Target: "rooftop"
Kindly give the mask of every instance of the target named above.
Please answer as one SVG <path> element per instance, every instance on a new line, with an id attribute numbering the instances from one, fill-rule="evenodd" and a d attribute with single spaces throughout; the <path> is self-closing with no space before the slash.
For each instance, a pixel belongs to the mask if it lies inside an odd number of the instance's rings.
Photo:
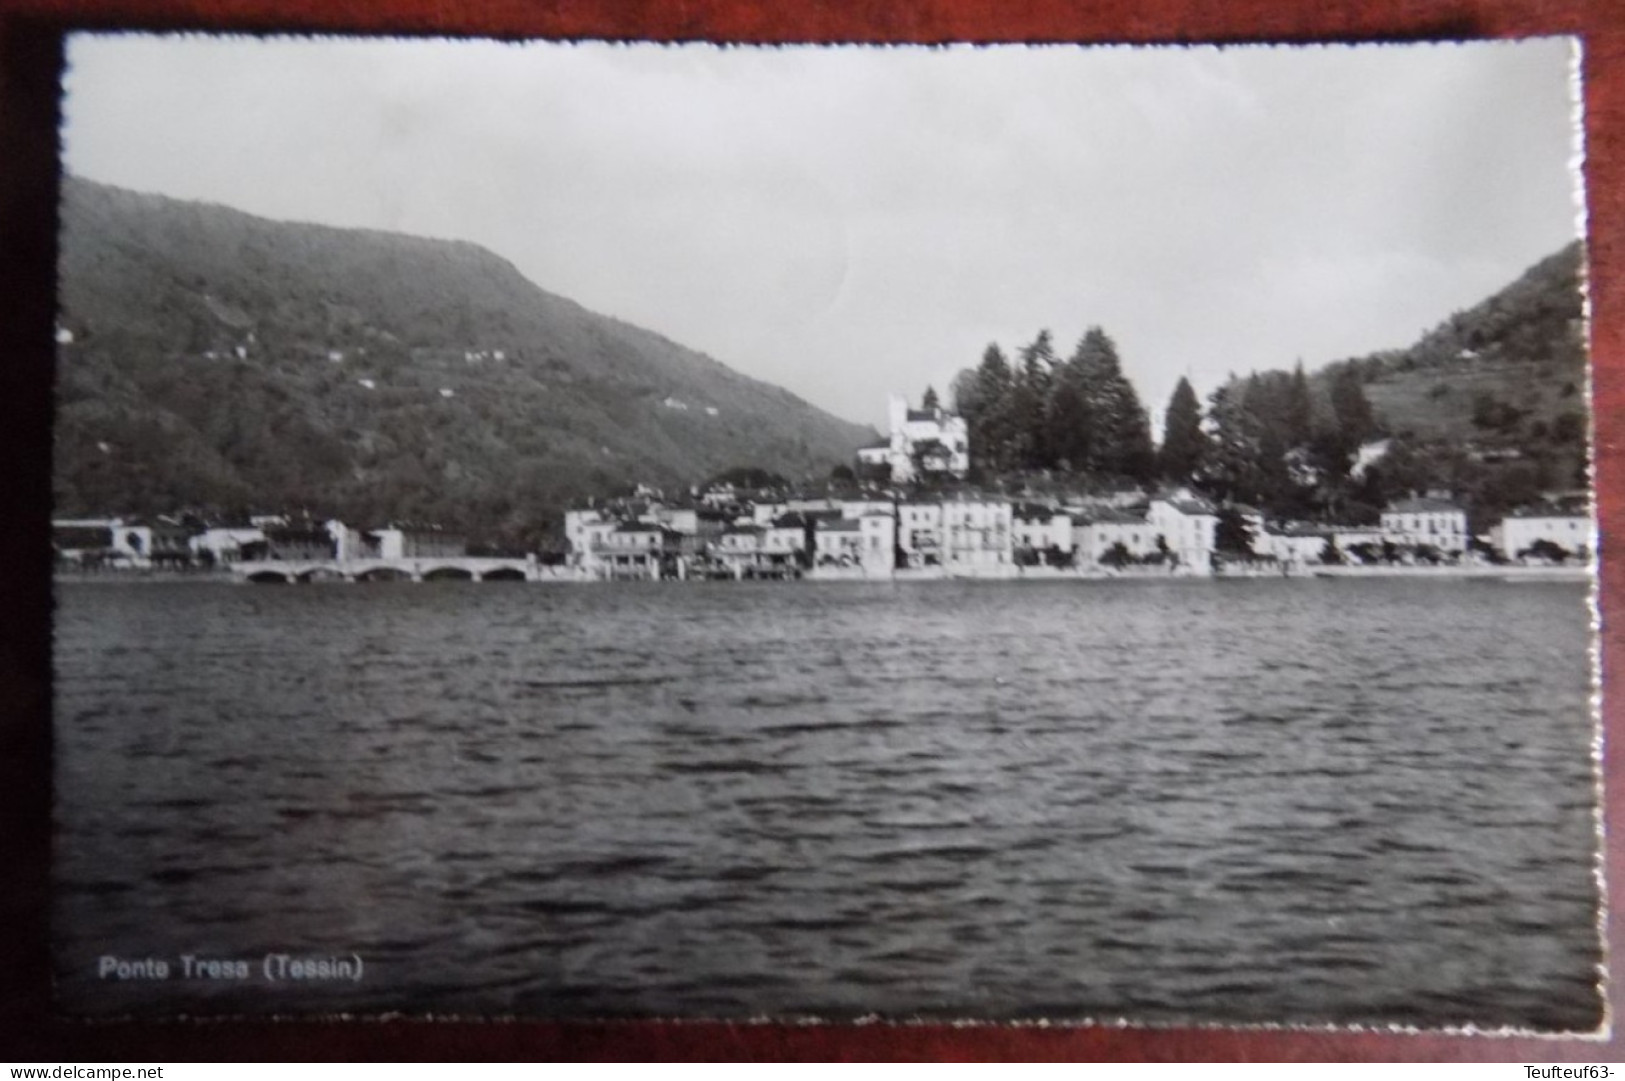
<path id="1" fill-rule="evenodd" d="M 1159 496 L 1155 501 L 1163 502 L 1173 507 L 1184 515 L 1214 515 L 1217 511 L 1212 504 L 1203 499 L 1197 497 L 1177 498 Z"/>
<path id="2" fill-rule="evenodd" d="M 1395 501 L 1389 504 L 1385 511 L 1391 513 L 1463 512 L 1463 508 L 1451 500 L 1434 496 L 1424 496 Z"/>
<path id="3" fill-rule="evenodd" d="M 1012 516 L 1019 520 L 1048 522 L 1061 513 L 1054 508 L 1040 504 L 1028 502 L 1012 504 Z"/>
<path id="4" fill-rule="evenodd" d="M 1087 509 L 1071 515 L 1074 525 L 1104 524 L 1143 525 L 1147 523 L 1143 517 L 1118 509 L 1103 507 Z"/>
<path id="5" fill-rule="evenodd" d="M 1591 515 L 1588 511 L 1576 509 L 1567 509 L 1551 506 L 1521 507 L 1509 513 L 1506 517 L 1524 519 L 1590 519 Z"/>

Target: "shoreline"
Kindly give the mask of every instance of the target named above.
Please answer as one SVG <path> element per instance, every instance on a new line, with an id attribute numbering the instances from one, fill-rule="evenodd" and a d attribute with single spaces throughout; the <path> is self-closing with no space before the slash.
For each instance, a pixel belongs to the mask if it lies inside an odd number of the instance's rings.
<path id="1" fill-rule="evenodd" d="M 97 571 L 57 570 L 52 571 L 52 583 L 71 582 L 92 584 L 163 583 L 190 582 L 233 582 L 233 576 L 229 571 L 217 570 L 178 571 L 170 570 L 123 569 L 108 569 Z"/>
<path id="2" fill-rule="evenodd" d="M 775 581 L 821 584 L 895 584 L 948 582 L 1075 582 L 1079 583 L 1289 580 L 1385 578 L 1471 580 L 1496 580 L 1520 583 L 1591 582 L 1597 578 L 1597 567 L 1589 565 L 1574 567 L 1552 566 L 1341 566 L 1337 565 L 1251 569 L 1241 572 L 1206 574 L 1183 574 L 1154 570 L 1117 572 L 1039 571 L 1023 569 L 1011 574 L 950 574 L 934 569 L 910 569 L 887 575 L 808 573 L 796 578 Z M 201 571 L 133 570 L 53 571 L 52 584 L 66 583 L 114 585 L 196 583 L 259 585 L 228 570 Z M 596 585 L 619 581 L 649 581 L 645 579 L 601 579 L 560 575 L 538 579 L 525 584 Z M 346 580 L 313 584 L 359 584 Z M 666 581 L 682 585 L 688 582 L 672 579 Z"/>

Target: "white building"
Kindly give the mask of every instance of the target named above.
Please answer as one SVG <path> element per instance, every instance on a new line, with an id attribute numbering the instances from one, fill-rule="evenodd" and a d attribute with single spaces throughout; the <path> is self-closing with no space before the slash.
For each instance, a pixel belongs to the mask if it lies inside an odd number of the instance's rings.
<path id="1" fill-rule="evenodd" d="M 1075 551 L 1075 565 L 1082 570 L 1100 567 L 1115 547 L 1120 544 L 1127 555 L 1137 560 L 1156 551 L 1155 532 L 1144 517 L 1117 508 L 1095 507 L 1073 515 L 1073 547 Z"/>
<path id="2" fill-rule="evenodd" d="M 891 469 L 891 480 L 905 482 L 922 475 L 933 474 L 962 478 L 967 475 L 970 466 L 968 427 L 964 418 L 951 414 L 940 408 L 915 410 L 909 407 L 906 397 L 894 395 L 889 400 L 888 413 L 890 436 L 884 459 Z M 874 462 L 881 460 L 874 447 L 867 455 L 860 451 L 859 461 Z"/>
<path id="3" fill-rule="evenodd" d="M 1581 559 L 1589 559 L 1596 546 L 1594 522 L 1589 515 L 1568 513 L 1546 508 L 1526 508 L 1513 512 L 1490 530 L 1491 543 L 1508 558 L 1518 559 L 1539 541 L 1546 541 Z"/>
<path id="4" fill-rule="evenodd" d="M 697 535 L 699 531 L 699 511 L 695 508 L 686 508 L 659 506 L 649 515 L 650 519 L 672 531 L 690 537 Z"/>
<path id="5" fill-rule="evenodd" d="M 1083 570 L 1110 564 L 1112 554 L 1120 544 L 1122 553 L 1135 561 L 1151 561 L 1149 557 L 1160 556 L 1169 571 L 1185 575 L 1211 575 L 1218 519 L 1214 506 L 1184 489 L 1157 495 L 1143 514 L 1100 505 L 1077 512 L 1071 518 L 1074 565 Z"/>
<path id="6" fill-rule="evenodd" d="M 895 506 L 891 500 L 849 499 L 838 502 L 842 518 L 857 520 L 871 514 L 883 514 L 889 516 L 894 514 Z"/>
<path id="7" fill-rule="evenodd" d="M 114 563 L 143 568 L 151 566 L 152 534 L 150 527 L 120 518 L 102 519 L 55 519 L 51 522 L 54 537 L 61 551 L 77 559 L 84 553 L 96 552 Z"/>
<path id="8" fill-rule="evenodd" d="M 762 550 L 773 556 L 786 556 L 793 557 L 807 550 L 807 521 L 799 514 L 792 513 L 782 516 L 766 526 L 762 535 Z"/>
<path id="9" fill-rule="evenodd" d="M 325 527 L 334 544 L 334 558 L 341 562 L 362 557 L 365 553 L 362 536 L 359 531 L 349 527 L 337 519 L 326 521 Z"/>
<path id="10" fill-rule="evenodd" d="M 793 525 L 785 518 L 765 526 L 752 524 L 731 526 L 724 530 L 710 549 L 711 557 L 726 566 L 736 578 L 757 577 L 788 577 L 799 573 L 800 555 L 805 549 L 805 525 L 797 518 Z"/>
<path id="11" fill-rule="evenodd" d="M 190 545 L 194 557 L 200 556 L 206 551 L 214 564 L 222 566 L 237 562 L 242 557 L 242 550 L 245 545 L 264 542 L 266 538 L 263 529 L 250 526 L 211 526 L 191 538 Z"/>
<path id="12" fill-rule="evenodd" d="M 942 562 L 943 538 L 943 509 L 940 503 L 932 501 L 904 502 L 897 507 L 896 538 L 908 567 L 940 566 Z"/>
<path id="13" fill-rule="evenodd" d="M 1186 490 L 1160 494 L 1150 502 L 1146 517 L 1147 524 L 1154 533 L 1152 544 L 1157 551 L 1169 551 L 1177 561 L 1177 566 L 1186 573 L 1209 574 L 1212 569 L 1212 558 L 1216 547 L 1217 513 L 1212 504 Z"/>
<path id="14" fill-rule="evenodd" d="M 1380 516 L 1384 539 L 1398 545 L 1427 545 L 1446 553 L 1461 553 L 1467 548 L 1469 540 L 1465 510 L 1448 498 L 1435 494 L 1393 502 Z"/>
<path id="15" fill-rule="evenodd" d="M 758 502 L 751 507 L 751 517 L 755 524 L 766 525 L 788 514 L 839 513 L 846 517 L 841 500 L 825 497 L 789 497 L 768 502 Z"/>
<path id="16" fill-rule="evenodd" d="M 1380 527 L 1360 526 L 1329 526 L 1333 541 L 1346 560 L 1350 551 L 1357 546 L 1368 545 L 1375 549 L 1380 549 L 1384 539 L 1384 533 Z"/>
<path id="17" fill-rule="evenodd" d="M 341 522 L 331 521 L 324 526 L 333 543 L 334 558 L 341 561 L 368 557 L 389 560 L 459 557 L 466 553 L 466 538 L 461 534 L 431 525 L 392 525 L 363 532 L 348 529 Z"/>
<path id="18" fill-rule="evenodd" d="M 941 505 L 941 534 L 943 563 L 949 570 L 970 573 L 984 573 L 1013 567 L 1014 535 L 1012 525 L 1012 507 L 1008 501 L 973 497 L 945 499 Z"/>
<path id="19" fill-rule="evenodd" d="M 1274 559 L 1287 566 L 1302 567 L 1321 563 L 1328 542 L 1333 536 L 1329 530 L 1320 527 L 1291 523 L 1275 527 L 1268 527 L 1254 540 L 1253 549 L 1256 555 Z"/>
<path id="20" fill-rule="evenodd" d="M 839 519 L 819 519 L 815 526 L 815 565 L 849 567 L 862 565 L 863 549 L 862 523 L 860 519 L 843 518 Z"/>
<path id="21" fill-rule="evenodd" d="M 608 550 L 608 539 L 620 523 L 598 508 L 586 508 L 565 511 L 565 534 L 570 549 L 569 560 L 572 565 L 593 576 L 603 576 L 606 568 L 599 557 Z"/>
<path id="22" fill-rule="evenodd" d="M 861 560 L 866 570 L 873 574 L 890 574 L 895 567 L 897 540 L 897 519 L 892 509 L 882 512 L 873 512 L 866 514 L 859 519 L 861 543 Z"/>
<path id="23" fill-rule="evenodd" d="M 596 571 L 601 577 L 618 578 L 644 578 L 658 580 L 662 575 L 667 555 L 674 551 L 678 535 L 655 523 L 630 521 L 617 524 L 599 542 L 595 551 Z"/>
<path id="24" fill-rule="evenodd" d="M 1041 557 L 1052 552 L 1070 554 L 1074 549 L 1074 530 L 1071 516 L 1054 508 L 1027 504 L 1012 507 L 1012 535 L 1015 550 Z"/>

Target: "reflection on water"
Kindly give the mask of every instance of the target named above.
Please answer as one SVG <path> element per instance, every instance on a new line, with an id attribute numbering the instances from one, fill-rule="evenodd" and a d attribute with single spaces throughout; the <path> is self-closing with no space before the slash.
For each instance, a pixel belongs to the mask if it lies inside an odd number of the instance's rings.
<path id="1" fill-rule="evenodd" d="M 61 586 L 57 632 L 57 967 L 61 1005 L 75 1013 L 402 1010 L 562 1016 L 852 1016 L 1372 1022 L 1594 1029 L 1600 1018 L 1584 587 L 1473 582 L 1279 582 L 508 586 L 452 584 L 262 588 L 213 584 Z M 98 979 L 100 956 L 263 958 L 269 952 L 364 958 L 360 983 Z"/>

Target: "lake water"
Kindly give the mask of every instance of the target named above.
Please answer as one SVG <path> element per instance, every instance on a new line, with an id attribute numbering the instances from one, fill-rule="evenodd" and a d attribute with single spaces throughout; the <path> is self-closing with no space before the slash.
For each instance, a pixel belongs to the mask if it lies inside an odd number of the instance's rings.
<path id="1" fill-rule="evenodd" d="M 263 587 L 214 583 L 58 586 L 56 962 L 60 1005 L 74 1014 L 393 1012 L 549 1016 L 1020 1018 L 1386 1023 L 1592 1030 L 1600 1021 L 1588 613 L 1584 586 L 1457 581 L 533 585 L 452 583 Z M 266 980 L 266 957 L 361 959 L 360 980 Z M 181 956 L 243 961 L 247 979 L 185 978 Z M 166 961 L 169 979 L 102 976 L 103 958 Z"/>

